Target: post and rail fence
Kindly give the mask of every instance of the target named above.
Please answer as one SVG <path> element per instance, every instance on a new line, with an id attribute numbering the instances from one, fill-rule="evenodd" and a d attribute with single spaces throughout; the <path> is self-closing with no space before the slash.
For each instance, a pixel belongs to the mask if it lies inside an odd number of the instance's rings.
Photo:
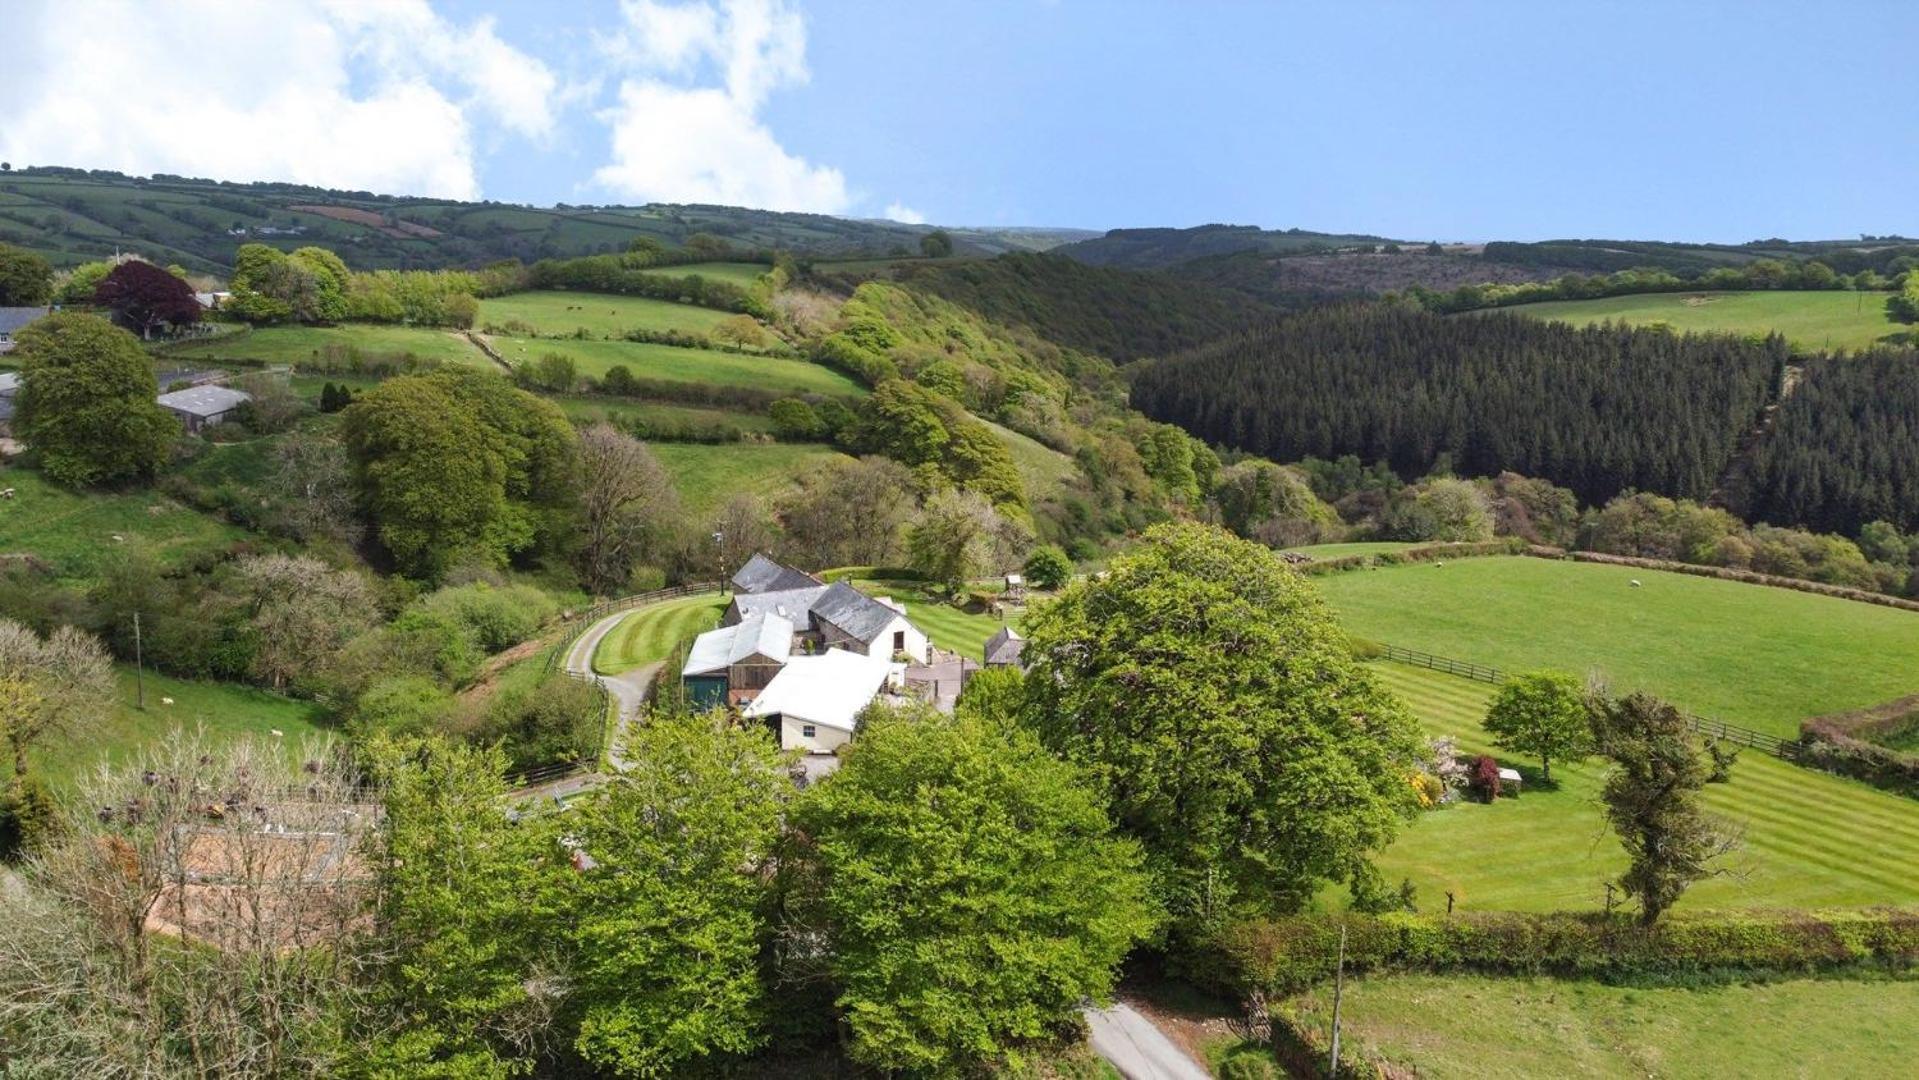
<path id="1" fill-rule="evenodd" d="M 549 673 L 559 668 L 582 632 L 606 616 L 621 611 L 649 605 L 658 602 L 706 593 L 722 591 L 722 583 L 702 582 L 665 588 L 602 601 L 563 619 L 567 631 L 547 659 L 545 670 Z"/>
<path id="2" fill-rule="evenodd" d="M 1714 739 L 1756 749 L 1790 762 L 1800 763 L 1803 751 L 1800 743 L 1755 730 L 1687 713 L 1686 718 L 1693 730 Z M 1394 645 L 1380 643 L 1380 658 L 1496 685 L 1505 681 L 1508 674 L 1500 669 Z"/>

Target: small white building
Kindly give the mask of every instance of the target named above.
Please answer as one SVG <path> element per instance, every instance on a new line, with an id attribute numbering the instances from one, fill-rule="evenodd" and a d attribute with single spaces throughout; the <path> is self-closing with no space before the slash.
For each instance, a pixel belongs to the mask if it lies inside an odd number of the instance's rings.
<path id="1" fill-rule="evenodd" d="M 768 720 L 778 726 L 781 749 L 802 750 L 809 754 L 832 754 L 852 739 L 858 714 L 888 688 L 898 688 L 905 666 L 880 658 L 835 648 L 816 656 L 793 656 L 743 711 L 743 716 Z"/>

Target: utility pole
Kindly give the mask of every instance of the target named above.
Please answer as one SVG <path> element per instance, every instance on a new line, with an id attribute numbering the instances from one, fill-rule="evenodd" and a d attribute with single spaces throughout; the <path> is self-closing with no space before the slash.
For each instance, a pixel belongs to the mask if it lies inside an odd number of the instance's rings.
<path id="1" fill-rule="evenodd" d="M 725 592 L 726 576 L 724 570 L 725 563 L 724 552 L 724 529 L 716 529 L 712 536 L 716 546 L 716 566 L 717 572 L 716 581 L 721 591 Z"/>
<path id="2" fill-rule="evenodd" d="M 136 707 L 144 710 L 144 688 L 142 646 L 140 615 L 137 610 L 133 615 L 133 623 L 136 651 Z"/>
<path id="3" fill-rule="evenodd" d="M 1340 1016 L 1343 992 L 1343 974 L 1347 932 L 1346 926 L 1342 923 L 1333 1008 L 1331 1045 L 1328 1072 L 1329 1077 L 1337 1077 L 1339 1068 Z"/>

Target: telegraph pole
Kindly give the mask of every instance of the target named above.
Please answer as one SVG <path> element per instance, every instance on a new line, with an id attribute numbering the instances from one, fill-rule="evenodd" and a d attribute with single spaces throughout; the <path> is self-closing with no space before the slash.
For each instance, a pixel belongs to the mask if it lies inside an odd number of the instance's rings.
<path id="1" fill-rule="evenodd" d="M 1347 932 L 1346 926 L 1342 923 L 1333 1008 L 1331 1044 L 1328 1072 L 1328 1076 L 1337 1077 L 1339 1068 L 1340 1016 L 1343 992 L 1343 974 Z"/>
<path id="2" fill-rule="evenodd" d="M 133 623 L 136 652 L 136 707 L 144 710 L 144 689 L 142 645 L 140 615 L 137 610 L 133 615 Z"/>

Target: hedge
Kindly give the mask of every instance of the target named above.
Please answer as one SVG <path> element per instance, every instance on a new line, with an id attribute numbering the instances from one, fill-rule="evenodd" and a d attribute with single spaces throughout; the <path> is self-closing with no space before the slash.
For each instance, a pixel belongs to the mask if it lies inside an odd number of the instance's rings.
<path id="1" fill-rule="evenodd" d="M 1731 568 L 1585 551 L 1574 551 L 1561 556 L 1580 561 L 1643 568 L 1775 587 L 1914 611 L 1919 611 L 1919 601 L 1867 590 Z"/>
<path id="2" fill-rule="evenodd" d="M 1334 975 L 1344 925 L 1348 971 L 1403 970 L 1616 977 L 1725 973 L 1800 973 L 1869 963 L 1902 970 L 1919 960 L 1919 908 L 1876 908 L 1855 910 L 1677 914 L 1647 929 L 1625 916 L 1588 913 L 1479 913 L 1445 916 L 1403 914 L 1293 917 L 1240 923 L 1223 930 L 1191 975 L 1217 988 L 1240 996 L 1285 994 L 1324 981 Z"/>
<path id="3" fill-rule="evenodd" d="M 1810 718 L 1801 724 L 1802 757 L 1805 764 L 1856 779 L 1909 798 L 1919 798 L 1919 754 L 1902 752 L 1872 740 L 1909 732 L 1919 725 L 1919 695 L 1914 695 L 1870 708 Z"/>
<path id="4" fill-rule="evenodd" d="M 1488 541 L 1433 544 L 1394 551 L 1358 554 L 1296 564 L 1295 568 L 1303 574 L 1318 575 L 1371 567 L 1411 564 L 1454 558 L 1485 557 L 1529 553 L 1530 547 L 1522 539 L 1507 537 Z M 1559 549 L 1541 549 L 1559 554 Z"/>

